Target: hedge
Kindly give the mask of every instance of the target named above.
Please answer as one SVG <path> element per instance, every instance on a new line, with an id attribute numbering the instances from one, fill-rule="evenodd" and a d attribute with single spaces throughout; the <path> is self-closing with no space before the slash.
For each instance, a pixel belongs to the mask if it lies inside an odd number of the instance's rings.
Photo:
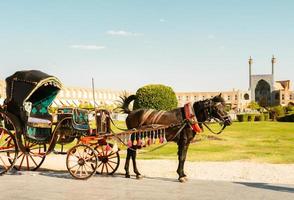
<path id="1" fill-rule="evenodd" d="M 255 116 L 257 115 L 253 114 L 248 114 L 248 121 L 253 122 L 255 121 Z"/>
<path id="2" fill-rule="evenodd" d="M 284 122 L 294 122 L 294 114 L 289 114 L 287 115 L 286 115 L 282 117 L 278 117 L 277 120 L 277 121 Z"/>
<path id="3" fill-rule="evenodd" d="M 241 122 L 245 122 L 250 121 L 248 122 L 261 121 L 268 121 L 269 119 L 269 113 L 263 113 L 259 114 L 238 114 L 237 117 L 238 121 Z"/>
<path id="4" fill-rule="evenodd" d="M 255 121 L 264 121 L 265 119 L 265 117 L 263 113 L 260 114 L 255 116 Z"/>
<path id="5" fill-rule="evenodd" d="M 270 116 L 268 112 L 267 113 L 263 113 L 264 115 L 264 121 L 268 121 L 270 117 L 268 116 Z"/>
<path id="6" fill-rule="evenodd" d="M 248 120 L 248 115 L 246 114 L 238 114 L 237 117 L 238 121 L 241 122 L 247 122 Z"/>

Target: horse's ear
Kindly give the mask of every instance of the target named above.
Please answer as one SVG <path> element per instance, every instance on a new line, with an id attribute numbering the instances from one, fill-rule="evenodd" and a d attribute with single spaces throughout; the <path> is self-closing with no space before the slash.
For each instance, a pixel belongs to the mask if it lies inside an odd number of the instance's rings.
<path id="1" fill-rule="evenodd" d="M 220 98 L 222 95 L 222 93 L 220 93 L 219 96 Z"/>

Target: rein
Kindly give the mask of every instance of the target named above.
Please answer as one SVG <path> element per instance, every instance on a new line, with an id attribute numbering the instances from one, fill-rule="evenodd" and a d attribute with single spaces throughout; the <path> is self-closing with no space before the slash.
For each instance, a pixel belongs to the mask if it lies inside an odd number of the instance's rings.
<path id="1" fill-rule="evenodd" d="M 211 133 L 215 134 L 219 135 L 218 134 L 222 133 L 225 128 L 226 128 L 226 124 L 225 123 L 226 119 L 224 119 L 228 116 L 223 117 L 216 109 L 211 106 L 212 105 L 211 102 L 207 103 L 205 103 L 209 105 L 204 105 L 203 109 L 206 117 L 209 122 L 198 122 L 199 124 L 203 124 Z M 222 128 L 217 132 L 213 131 L 208 125 L 209 124 L 213 124 L 210 122 L 212 119 L 216 119 L 214 117 L 210 117 L 212 112 L 212 110 L 214 110 L 215 109 L 216 111 L 220 118 L 221 116 L 221 120 L 223 123 Z M 221 124 L 220 121 L 219 124 Z"/>
<path id="2" fill-rule="evenodd" d="M 212 133 L 214 134 L 218 134 L 217 135 L 223 132 L 223 131 L 226 127 L 226 126 L 224 123 L 220 131 L 216 132 L 213 131 L 207 124 L 203 122 L 202 124 Z"/>
<path id="3" fill-rule="evenodd" d="M 114 127 L 122 131 L 127 131 L 129 129 L 124 129 L 117 126 L 114 122 L 110 116 L 109 118 Z"/>

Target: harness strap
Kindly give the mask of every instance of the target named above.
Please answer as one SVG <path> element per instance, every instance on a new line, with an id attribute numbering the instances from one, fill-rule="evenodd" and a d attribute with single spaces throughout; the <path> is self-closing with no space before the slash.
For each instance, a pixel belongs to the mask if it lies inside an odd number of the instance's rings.
<path id="1" fill-rule="evenodd" d="M 157 124 L 157 123 L 160 119 L 162 116 L 163 114 L 164 116 L 165 111 L 162 110 L 160 111 L 159 112 L 154 115 L 156 116 L 153 116 L 151 120 L 151 124 Z"/>
<path id="2" fill-rule="evenodd" d="M 143 125 L 148 118 L 152 113 L 152 112 L 155 110 L 152 109 L 148 110 L 144 113 L 142 117 L 142 121 L 140 122 L 139 127 Z"/>

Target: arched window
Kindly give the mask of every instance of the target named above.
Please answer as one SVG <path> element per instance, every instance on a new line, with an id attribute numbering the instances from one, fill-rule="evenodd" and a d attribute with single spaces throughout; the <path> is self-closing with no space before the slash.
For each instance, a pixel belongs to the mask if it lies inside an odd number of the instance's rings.
<path id="1" fill-rule="evenodd" d="M 247 93 L 244 94 L 244 99 L 247 100 L 249 100 L 249 94 Z"/>

